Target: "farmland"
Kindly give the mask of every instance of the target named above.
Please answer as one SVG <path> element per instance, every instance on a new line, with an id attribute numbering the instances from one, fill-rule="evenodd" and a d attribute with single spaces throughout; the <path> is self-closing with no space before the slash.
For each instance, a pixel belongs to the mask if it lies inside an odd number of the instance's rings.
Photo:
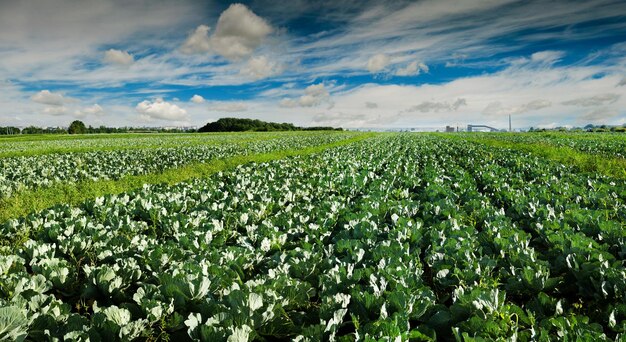
<path id="1" fill-rule="evenodd" d="M 103 192 L 71 204 L 61 197 L 35 212 L 19 205 L 0 225 L 0 339 L 26 340 L 196 340 L 200 341 L 297 340 L 522 340 L 616 340 L 626 334 L 626 178 L 611 169 L 591 170 L 577 158 L 555 160 L 526 147 L 539 144 L 618 164 L 623 161 L 624 139 L 615 135 L 466 135 L 318 133 L 276 134 L 176 135 L 161 141 L 154 137 L 97 138 L 74 144 L 72 140 L 0 141 L 4 202 L 7 206 L 46 189 L 114 181 L 125 191 Z M 195 176 L 147 184 L 123 183 L 129 177 L 151 177 L 158 180 L 169 170 L 180 175 L 190 165 L 214 164 L 222 160 L 238 161 Z"/>

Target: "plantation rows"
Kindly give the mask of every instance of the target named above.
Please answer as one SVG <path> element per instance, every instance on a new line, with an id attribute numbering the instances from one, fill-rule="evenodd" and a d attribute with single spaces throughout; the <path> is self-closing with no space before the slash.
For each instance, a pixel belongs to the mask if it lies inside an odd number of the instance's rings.
<path id="1" fill-rule="evenodd" d="M 354 136 L 347 134 L 327 134 L 320 134 L 277 136 L 273 139 L 263 140 L 252 142 L 208 145 L 194 144 L 159 148 L 109 150 L 72 153 L 44 154 L 40 155 L 0 158 L 0 198 L 11 196 L 16 190 L 44 187 L 61 182 L 76 182 L 86 180 L 114 180 L 129 175 L 140 175 L 161 172 L 169 168 L 174 168 L 190 164 L 235 156 L 291 149 L 298 149 L 331 143 Z M 131 143 L 137 138 L 127 139 Z"/>
<path id="2" fill-rule="evenodd" d="M 17 156 L 21 154 L 31 155 L 36 154 L 46 154 L 66 151 L 70 152 L 78 150 L 103 150 L 171 147 L 202 145 L 210 145 L 267 139 L 290 136 L 291 133 L 276 132 L 270 133 L 236 133 L 214 134 L 170 134 L 164 133 L 142 134 L 109 134 L 76 136 L 72 135 L 44 136 L 23 136 L 0 139 L 0 156 Z"/>
<path id="3" fill-rule="evenodd" d="M 102 197 L 76 208 L 60 206 L 3 224 L 0 237 L 0 339 L 120 340 L 171 338 L 176 340 L 233 341 L 291 339 L 298 340 L 411 339 L 415 340 L 474 339 L 560 340 L 565 339 L 600 340 L 620 338 L 626 329 L 626 240 L 626 183 L 577 173 L 573 169 L 509 150 L 498 150 L 479 145 L 420 135 L 392 135 L 334 148 L 319 154 L 248 165 L 201 180 L 170 186 L 147 186 L 133 193 Z"/>
<path id="4" fill-rule="evenodd" d="M 539 133 L 525 134 L 474 134 L 465 134 L 465 137 L 473 139 L 495 139 L 511 143 L 534 144 L 542 144 L 559 147 L 565 147 L 585 153 L 596 154 L 611 158 L 626 158 L 626 135 L 618 133 L 577 133 L 555 134 L 543 134 Z"/>

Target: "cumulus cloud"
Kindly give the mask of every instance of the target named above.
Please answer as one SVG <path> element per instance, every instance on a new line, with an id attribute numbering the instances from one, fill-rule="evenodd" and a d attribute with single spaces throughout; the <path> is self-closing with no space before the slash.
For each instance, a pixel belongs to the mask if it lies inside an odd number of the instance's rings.
<path id="1" fill-rule="evenodd" d="M 442 111 L 444 112 L 455 111 L 462 106 L 468 105 L 465 98 L 460 98 L 451 103 L 447 102 L 437 102 L 427 101 L 423 102 L 419 105 L 413 106 L 403 112 L 420 112 L 424 113 L 431 112 L 438 112 Z"/>
<path id="2" fill-rule="evenodd" d="M 328 91 L 325 87 L 323 83 L 318 84 L 310 85 L 305 89 L 304 94 L 298 98 L 292 99 L 284 99 L 280 101 L 280 106 L 283 107 L 293 108 L 294 107 L 312 107 L 317 106 L 324 102 L 329 101 L 330 95 Z"/>
<path id="3" fill-rule="evenodd" d="M 561 103 L 564 105 L 568 105 L 584 107 L 589 107 L 605 105 L 615 103 L 621 96 L 617 94 L 609 93 L 604 93 L 606 94 L 601 94 L 590 97 L 583 98 L 565 101 Z"/>
<path id="4" fill-rule="evenodd" d="M 258 16 L 242 4 L 231 4 L 220 16 L 214 33 L 210 38 L 210 46 L 215 52 L 224 57 L 231 60 L 238 60 L 250 56 L 253 52 L 274 29 L 262 18 Z"/>
<path id="5" fill-rule="evenodd" d="M 187 38 L 183 44 L 180 49 L 182 53 L 189 54 L 202 53 L 210 50 L 210 40 L 208 34 L 210 28 L 206 25 L 199 25 Z"/>
<path id="6" fill-rule="evenodd" d="M 104 110 L 103 109 L 100 105 L 96 104 L 92 105 L 94 106 L 86 107 L 81 109 L 75 110 L 74 115 L 78 117 L 83 117 L 91 115 L 100 116 L 104 114 Z"/>
<path id="7" fill-rule="evenodd" d="M 381 53 L 380 53 L 371 57 L 368 61 L 367 66 L 367 70 L 371 72 L 372 73 L 376 73 L 381 71 L 389 65 L 391 61 L 389 56 L 385 54 Z"/>
<path id="8" fill-rule="evenodd" d="M 536 100 L 516 106 L 503 106 L 501 102 L 498 101 L 490 103 L 487 106 L 483 111 L 483 114 L 488 115 L 498 116 L 503 115 L 509 115 L 520 114 L 545 108 L 552 106 L 552 102 L 547 100 L 540 99 Z"/>
<path id="9" fill-rule="evenodd" d="M 240 112 L 247 111 L 248 107 L 245 103 L 241 102 L 213 102 L 213 103 L 209 105 L 208 109 L 211 111 L 230 112 Z"/>
<path id="10" fill-rule="evenodd" d="M 106 63 L 116 65 L 124 66 L 128 66 L 134 63 L 134 57 L 126 51 L 118 50 L 114 49 L 110 49 L 105 52 L 103 60 Z"/>
<path id="11" fill-rule="evenodd" d="M 146 100 L 137 104 L 136 111 L 140 114 L 142 118 L 147 120 L 152 119 L 157 119 L 171 121 L 184 121 L 188 119 L 187 111 L 174 104 L 165 101 L 161 97 L 151 102 Z"/>
<path id="12" fill-rule="evenodd" d="M 197 104 L 200 104 L 205 102 L 205 100 L 202 96 L 195 94 L 195 96 L 194 94 L 190 100 L 190 101 Z"/>
<path id="13" fill-rule="evenodd" d="M 61 106 L 68 100 L 61 95 L 63 94 L 50 92 L 49 90 L 43 90 L 38 93 L 32 96 L 31 99 L 35 102 L 48 105 Z"/>
<path id="14" fill-rule="evenodd" d="M 281 72 L 282 68 L 278 63 L 271 61 L 265 56 L 256 56 L 249 59 L 244 67 L 240 70 L 240 74 L 246 76 L 255 80 L 266 78 L 277 74 Z"/>
<path id="15" fill-rule="evenodd" d="M 429 67 L 425 64 L 421 62 L 415 61 L 411 62 L 406 67 L 396 70 L 395 75 L 400 76 L 408 76 L 417 75 L 422 71 L 427 72 L 429 71 Z"/>
<path id="16" fill-rule="evenodd" d="M 365 104 L 366 108 L 371 109 L 373 109 L 378 108 L 378 104 L 373 102 L 366 102 Z"/>

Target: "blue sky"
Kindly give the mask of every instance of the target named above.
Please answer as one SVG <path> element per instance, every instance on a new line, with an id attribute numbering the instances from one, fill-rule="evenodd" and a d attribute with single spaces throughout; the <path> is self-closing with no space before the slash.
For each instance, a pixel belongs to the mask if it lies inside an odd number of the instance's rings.
<path id="1" fill-rule="evenodd" d="M 626 123 L 626 1 L 515 1 L 511 0 L 419 1 L 251 1 L 239 3 L 216 1 L 26 0 L 0 2 L 0 125 L 65 126 L 77 118 L 93 126 L 198 126 L 221 117 L 245 117 L 305 125 L 327 125 L 355 128 L 425 127 L 430 128 L 478 123 L 506 128 L 511 113 L 515 127 L 544 127 Z"/>

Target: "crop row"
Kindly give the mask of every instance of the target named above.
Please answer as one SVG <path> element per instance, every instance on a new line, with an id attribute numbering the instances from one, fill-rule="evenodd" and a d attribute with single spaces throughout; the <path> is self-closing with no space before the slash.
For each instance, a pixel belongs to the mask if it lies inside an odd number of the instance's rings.
<path id="1" fill-rule="evenodd" d="M 71 136 L 47 136 L 37 137 L 23 136 L 0 139 L 0 156 L 12 156 L 56 153 L 61 152 L 125 149 L 134 149 L 204 145 L 211 145 L 263 140 L 298 135 L 317 135 L 317 132 L 306 133 L 300 132 L 296 133 L 290 132 L 265 132 L 261 133 L 230 133 L 208 134 L 168 134 L 164 133 L 154 134 L 114 134 Z"/>
<path id="2" fill-rule="evenodd" d="M 0 158 L 0 198 L 11 196 L 15 191 L 49 186 L 55 183 L 64 182 L 77 182 L 87 180 L 114 180 L 129 175 L 139 175 L 160 172 L 170 168 L 174 168 L 190 164 L 241 155 L 270 152 L 289 149 L 297 149 L 331 143 L 353 136 L 345 134 L 329 134 L 277 136 L 273 139 L 242 143 L 218 144 L 205 145 L 197 144 L 186 146 L 138 149 L 130 149 L 50 154 L 4 158 Z"/>
<path id="3" fill-rule="evenodd" d="M 486 139 L 490 140 L 495 139 L 501 141 L 518 144 L 542 144 L 550 146 L 570 148 L 577 151 L 592 154 L 596 154 L 611 158 L 626 158 L 626 138 L 623 134 L 615 133 L 586 133 L 550 134 L 532 133 L 534 134 L 470 134 L 465 136 L 476 140 Z"/>
<path id="4" fill-rule="evenodd" d="M 337 148 L 315 155 L 241 166 L 234 170 L 175 186 L 147 186 L 136 192 L 99 198 L 76 208 L 60 206 L 4 224 L 0 236 L 5 242 L 0 258 L 0 324 L 10 325 L 0 338 L 122 340 L 169 337 L 177 340 L 236 341 L 288 338 L 297 340 L 406 339 L 423 340 L 484 338 L 530 340 L 576 339 L 591 340 L 618 338 L 626 331 L 626 249 L 626 184 L 606 178 L 581 176 L 567 167 L 519 153 L 428 136 L 394 134 Z"/>

